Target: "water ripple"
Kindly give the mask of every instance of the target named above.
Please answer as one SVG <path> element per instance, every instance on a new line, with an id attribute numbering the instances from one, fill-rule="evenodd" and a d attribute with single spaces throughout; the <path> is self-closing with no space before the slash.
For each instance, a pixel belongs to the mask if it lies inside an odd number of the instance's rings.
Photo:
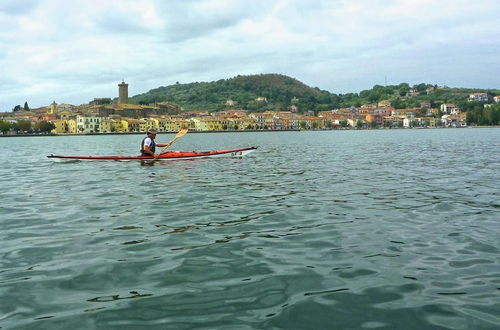
<path id="1" fill-rule="evenodd" d="M 137 144 L 137 136 L 75 137 L 57 138 L 13 138 L 1 152 L 3 185 L 0 209 L 0 253 L 0 325 L 1 329 L 136 328 L 183 329 L 327 329 L 331 328 L 488 329 L 499 328 L 500 286 L 498 223 L 499 214 L 498 191 L 500 157 L 488 151 L 500 149 L 499 129 L 451 129 L 217 134 L 191 134 L 178 141 L 179 149 L 204 150 L 242 145 L 261 145 L 255 153 L 240 159 L 213 159 L 159 163 L 146 167 L 132 162 L 84 162 L 50 163 L 41 153 L 113 154 Z M 15 153 L 17 162 L 8 161 Z"/>

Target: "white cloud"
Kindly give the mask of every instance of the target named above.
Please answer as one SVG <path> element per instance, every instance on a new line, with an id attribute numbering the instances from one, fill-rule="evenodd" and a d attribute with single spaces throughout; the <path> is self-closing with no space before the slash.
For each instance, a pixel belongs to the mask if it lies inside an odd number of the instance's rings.
<path id="1" fill-rule="evenodd" d="M 355 92 L 383 83 L 386 75 L 389 83 L 434 83 L 465 87 L 500 88 L 500 65 L 497 57 L 500 47 L 498 36 L 500 2 L 491 0 L 478 0 L 472 5 L 466 0 L 320 0 L 312 2 L 304 0 L 184 0 L 172 1 L 150 0 L 77 0 L 71 1 L 57 0 L 23 1 L 3 0 L 0 5 L 0 111 L 7 111 L 27 100 L 32 107 L 46 105 L 54 99 L 59 102 L 78 104 L 90 101 L 94 97 L 117 96 L 116 84 L 123 78 L 128 81 L 131 94 L 137 94 L 162 85 L 229 78 L 236 75 L 275 72 L 289 75 L 312 86 L 338 93 Z"/>

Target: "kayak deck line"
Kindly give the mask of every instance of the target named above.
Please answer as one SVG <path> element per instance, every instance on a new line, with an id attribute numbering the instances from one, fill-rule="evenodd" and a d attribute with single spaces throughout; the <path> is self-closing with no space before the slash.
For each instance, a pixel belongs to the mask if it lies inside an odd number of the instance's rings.
<path id="1" fill-rule="evenodd" d="M 247 147 L 245 148 L 239 148 L 205 151 L 168 151 L 162 154 L 156 159 L 161 160 L 191 159 L 196 158 L 221 157 L 243 157 L 258 148 L 256 147 Z M 67 160 L 114 160 L 118 161 L 123 160 L 153 160 L 152 156 L 113 156 L 69 155 L 56 155 L 52 154 L 46 157 L 48 158 L 58 160 L 66 159 Z"/>

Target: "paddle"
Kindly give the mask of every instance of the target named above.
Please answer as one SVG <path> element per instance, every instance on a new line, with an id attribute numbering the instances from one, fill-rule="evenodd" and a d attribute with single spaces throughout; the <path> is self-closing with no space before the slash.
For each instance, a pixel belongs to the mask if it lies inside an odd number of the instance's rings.
<path id="1" fill-rule="evenodd" d="M 185 129 L 181 129 L 171 141 L 167 143 L 167 146 L 163 147 L 159 154 L 156 156 L 155 156 L 154 160 L 157 160 L 160 155 L 168 148 L 178 139 L 185 135 L 188 131 L 188 128 L 183 128 Z"/>

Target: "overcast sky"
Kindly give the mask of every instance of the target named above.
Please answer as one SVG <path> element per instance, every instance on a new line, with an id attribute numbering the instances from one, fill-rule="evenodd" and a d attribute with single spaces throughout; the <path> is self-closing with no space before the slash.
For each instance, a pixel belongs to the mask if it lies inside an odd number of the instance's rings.
<path id="1" fill-rule="evenodd" d="M 199 81 L 212 81 L 242 75 L 266 73 L 281 73 L 297 79 L 310 86 L 336 93 L 359 92 L 376 84 L 429 83 L 453 87 L 500 88 L 500 0 L 247 0 L 0 0 L 0 111 L 9 111 L 17 104 L 23 105 L 26 100 L 32 108 L 48 105 L 54 100 L 58 103 L 84 104 L 98 97 L 117 97 L 119 84 L 123 79 L 128 83 L 130 96 L 161 86 Z"/>

